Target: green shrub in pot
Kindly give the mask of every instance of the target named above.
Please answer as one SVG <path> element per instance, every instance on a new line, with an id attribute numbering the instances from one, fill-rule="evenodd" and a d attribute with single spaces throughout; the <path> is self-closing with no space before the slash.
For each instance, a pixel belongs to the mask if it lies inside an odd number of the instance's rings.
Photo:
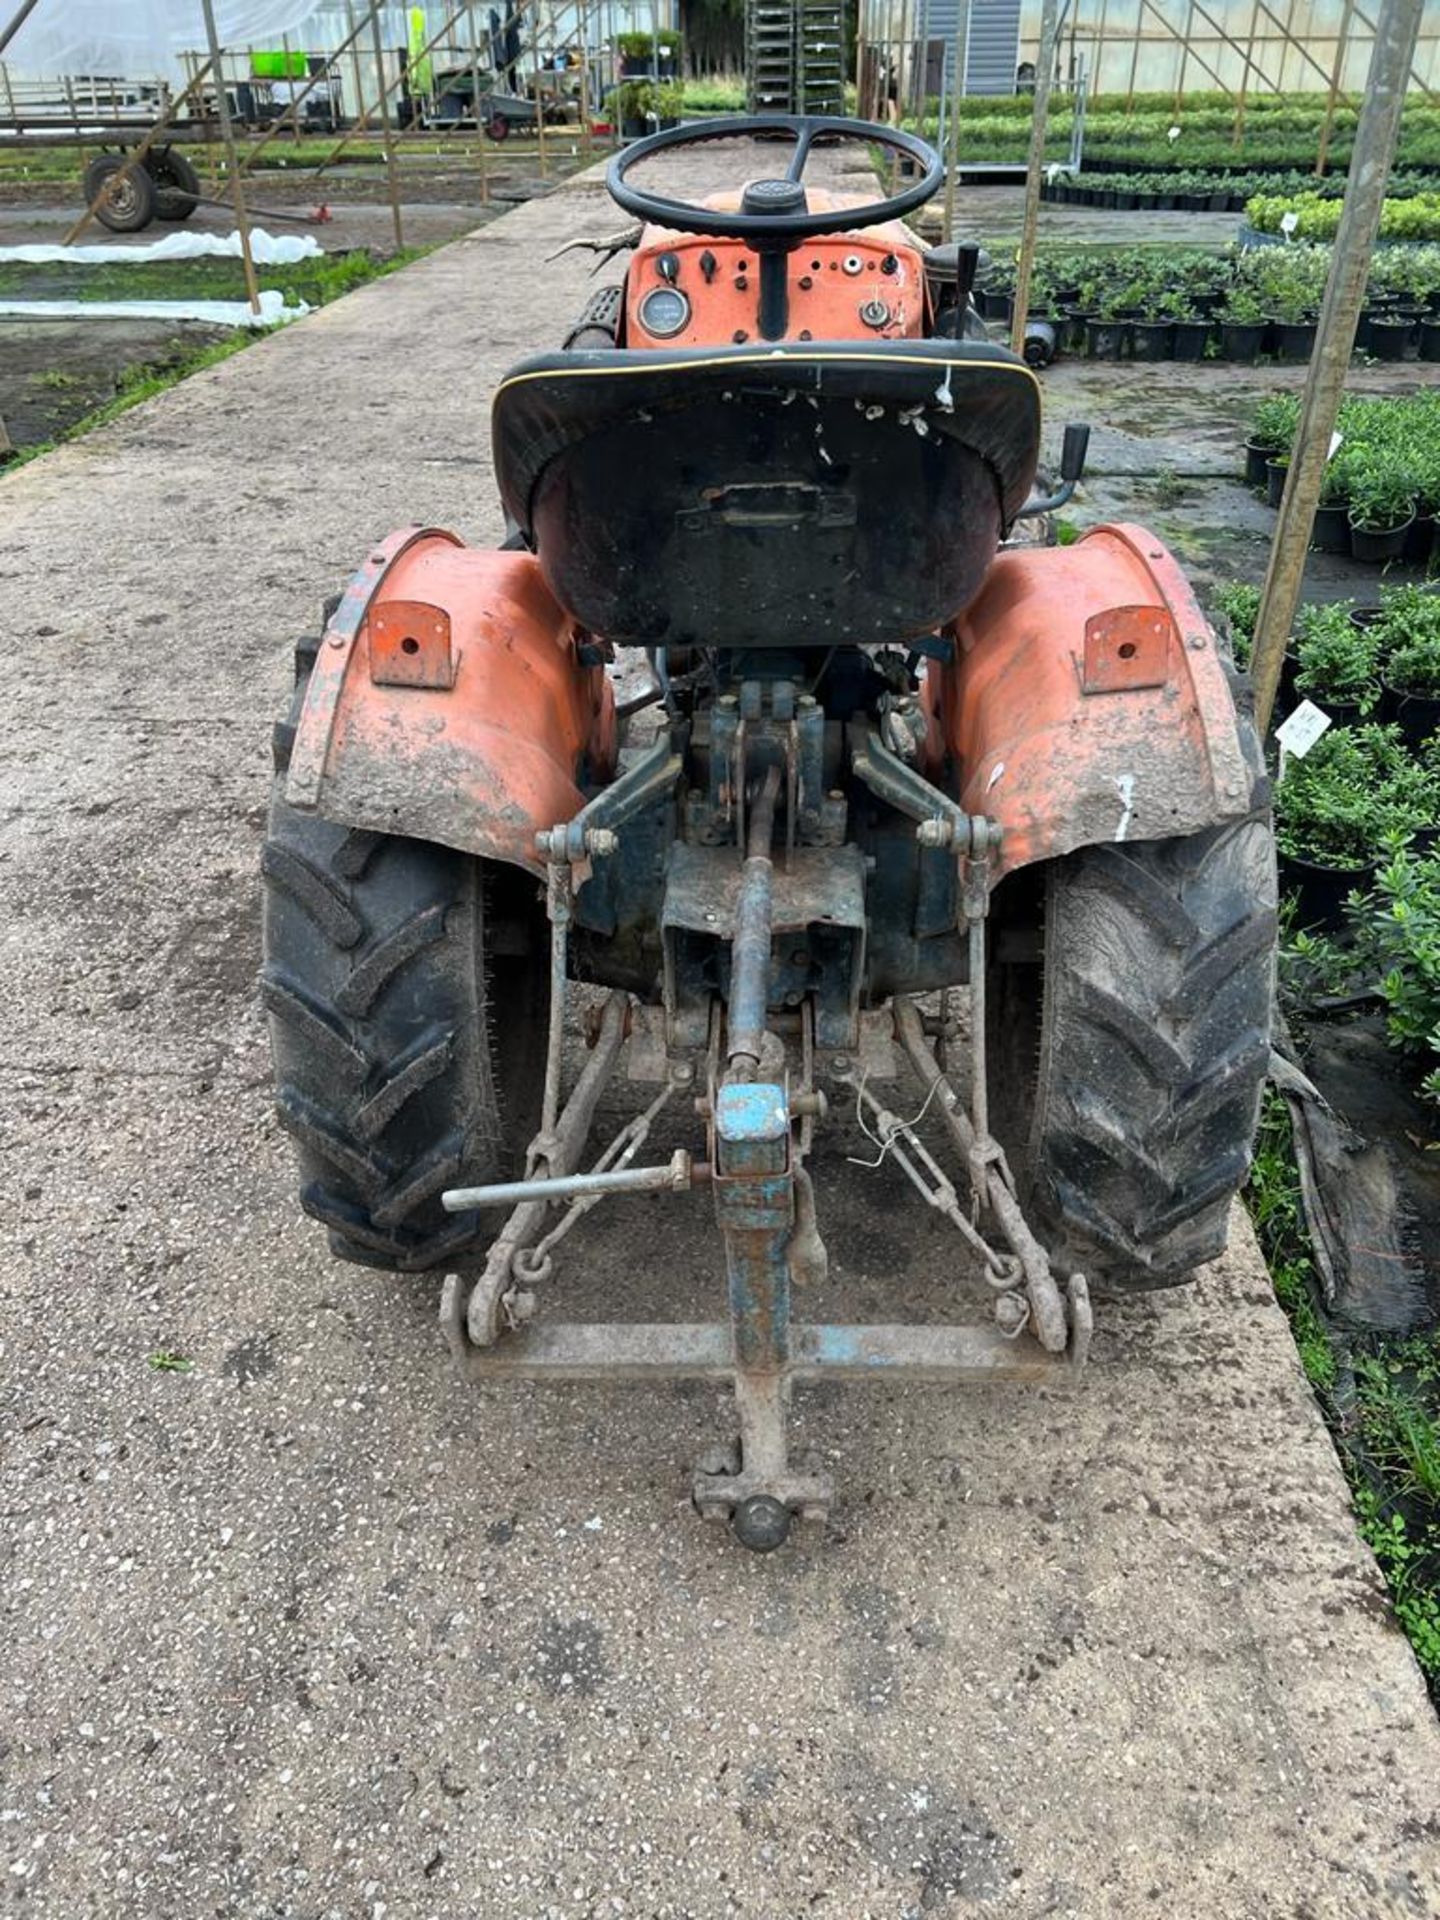
<path id="1" fill-rule="evenodd" d="M 1323 706 L 1333 704 L 1356 706 L 1362 715 L 1371 712 L 1379 700 L 1379 645 L 1372 628 L 1357 629 L 1350 621 L 1350 602 L 1303 606 L 1296 620 L 1297 692 Z"/>

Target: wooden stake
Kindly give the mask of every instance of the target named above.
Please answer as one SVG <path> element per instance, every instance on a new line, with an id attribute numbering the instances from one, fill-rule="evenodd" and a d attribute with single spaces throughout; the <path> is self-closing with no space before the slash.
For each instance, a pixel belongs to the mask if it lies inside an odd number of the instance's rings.
<path id="1" fill-rule="evenodd" d="M 1257 617 L 1252 660 L 1257 724 L 1264 733 L 1272 714 L 1284 652 L 1298 606 L 1307 553 L 1363 299 L 1425 0 L 1382 0 L 1342 210 L 1286 484 L 1279 511 Z"/>
<path id="2" fill-rule="evenodd" d="M 246 287 L 252 314 L 258 316 L 262 310 L 252 254 L 250 228 L 233 129 L 225 87 L 220 46 L 216 27 L 212 0 L 201 0 L 208 45 L 209 65 L 213 75 L 220 126 L 240 242 Z"/>
<path id="3" fill-rule="evenodd" d="M 1040 55 L 1037 67 L 1025 201 L 1014 298 L 1011 345 L 1016 355 L 1023 352 L 1038 223 L 1038 212 L 1044 167 L 1046 130 L 1056 45 L 1058 0 L 1042 0 Z"/>

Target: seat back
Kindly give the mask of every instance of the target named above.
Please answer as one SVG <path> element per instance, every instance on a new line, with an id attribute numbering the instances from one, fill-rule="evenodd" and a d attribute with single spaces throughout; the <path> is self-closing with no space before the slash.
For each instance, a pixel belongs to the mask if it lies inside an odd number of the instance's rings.
<path id="1" fill-rule="evenodd" d="M 885 642 L 935 629 L 971 599 L 1034 476 L 1039 430 L 1038 387 L 1028 367 L 1002 349 L 949 341 L 661 351 L 593 351 L 541 357 L 516 369 L 496 394 L 494 429 L 496 465 L 505 507 L 532 541 L 551 590 L 580 623 L 623 644 L 814 647 Z"/>

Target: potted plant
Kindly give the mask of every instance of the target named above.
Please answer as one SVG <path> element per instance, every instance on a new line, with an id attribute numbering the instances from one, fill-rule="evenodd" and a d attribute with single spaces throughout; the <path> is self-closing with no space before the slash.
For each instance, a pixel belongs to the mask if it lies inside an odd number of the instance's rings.
<path id="1" fill-rule="evenodd" d="M 1378 839 L 1385 818 L 1369 789 L 1370 769 L 1355 751 L 1350 730 L 1341 728 L 1326 733 L 1303 760 L 1289 762 L 1274 791 L 1275 827 L 1281 888 L 1297 897 L 1296 919 L 1300 925 L 1335 930 L 1342 924 L 1345 898 L 1354 889 L 1366 887 L 1373 877 Z"/>
<path id="2" fill-rule="evenodd" d="M 1296 620 L 1297 670 L 1295 692 L 1320 704 L 1338 724 L 1365 717 L 1377 706 L 1380 693 L 1379 666 L 1380 645 L 1374 628 L 1358 628 L 1350 622 L 1348 602 L 1303 606 Z"/>
<path id="3" fill-rule="evenodd" d="M 658 114 L 660 130 L 677 127 L 681 120 L 684 98 L 683 82 L 671 80 L 660 84 L 655 90 L 654 108 Z"/>
<path id="4" fill-rule="evenodd" d="M 1435 816 L 1438 783 L 1434 772 L 1412 759 L 1397 727 L 1373 724 L 1330 729 L 1300 762 L 1289 762 L 1275 792 L 1276 836 L 1282 885 L 1297 892 L 1301 925 L 1338 928 L 1346 894 L 1369 884 L 1388 835 L 1413 832 Z"/>
<path id="5" fill-rule="evenodd" d="M 1405 472 L 1390 460 L 1378 455 L 1356 462 L 1349 480 L 1350 500 L 1348 518 L 1351 531 L 1351 554 L 1355 560 L 1378 563 L 1399 557 L 1415 512 L 1414 487 Z"/>
<path id="6" fill-rule="evenodd" d="M 1131 321 L 1120 316 L 1117 308 L 1124 303 L 1120 292 L 1112 290 L 1102 297 L 1098 314 L 1086 321 L 1086 355 L 1091 358 L 1117 360 L 1122 357 L 1131 334 Z"/>
<path id="7" fill-rule="evenodd" d="M 1423 747 L 1440 735 L 1440 592 L 1421 586 L 1405 585 L 1384 590 L 1380 618 L 1372 628 L 1383 660 L 1382 719 L 1396 723 L 1411 746 Z"/>
<path id="8" fill-rule="evenodd" d="M 649 74 L 655 39 L 649 31 L 625 31 L 616 36 L 616 47 L 620 57 L 620 73 L 626 77 Z"/>
<path id="9" fill-rule="evenodd" d="M 1350 530 L 1348 518 L 1348 482 L 1343 466 L 1333 460 L 1326 466 L 1313 524 L 1310 547 L 1318 551 L 1348 555 L 1350 548 Z"/>
<path id="10" fill-rule="evenodd" d="M 1245 443 L 1245 478 L 1247 486 L 1258 487 L 1266 485 L 1268 465 L 1282 455 L 1288 457 L 1298 424 L 1299 396 L 1283 394 L 1271 394 L 1262 399 L 1256 408 L 1250 434 Z"/>
<path id="11" fill-rule="evenodd" d="M 1243 283 L 1237 283 L 1228 290 L 1219 316 L 1223 357 L 1233 362 L 1251 365 L 1259 355 L 1266 333 L 1266 319 L 1255 288 Z"/>
<path id="12" fill-rule="evenodd" d="M 1202 360 L 1211 330 L 1209 319 L 1197 314 L 1193 298 L 1182 289 L 1172 289 L 1162 295 L 1157 305 L 1157 312 L 1169 321 L 1171 329 L 1170 346 L 1171 355 L 1176 361 L 1193 362 Z"/>
<path id="13" fill-rule="evenodd" d="M 623 139 L 639 139 L 654 130 L 658 116 L 655 105 L 657 90 L 654 82 L 648 79 L 628 79 L 621 82 L 614 91 L 614 114 Z"/>

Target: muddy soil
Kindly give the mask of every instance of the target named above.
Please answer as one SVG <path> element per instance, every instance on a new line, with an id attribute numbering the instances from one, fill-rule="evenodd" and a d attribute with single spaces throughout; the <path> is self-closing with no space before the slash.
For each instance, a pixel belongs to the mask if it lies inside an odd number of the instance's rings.
<path id="1" fill-rule="evenodd" d="M 164 371 L 197 347 L 227 337 L 230 330 L 188 322 L 122 321 L 0 320 L 0 417 L 14 446 L 21 449 L 55 439 L 81 418 L 116 397 L 123 369 L 143 365 Z"/>

